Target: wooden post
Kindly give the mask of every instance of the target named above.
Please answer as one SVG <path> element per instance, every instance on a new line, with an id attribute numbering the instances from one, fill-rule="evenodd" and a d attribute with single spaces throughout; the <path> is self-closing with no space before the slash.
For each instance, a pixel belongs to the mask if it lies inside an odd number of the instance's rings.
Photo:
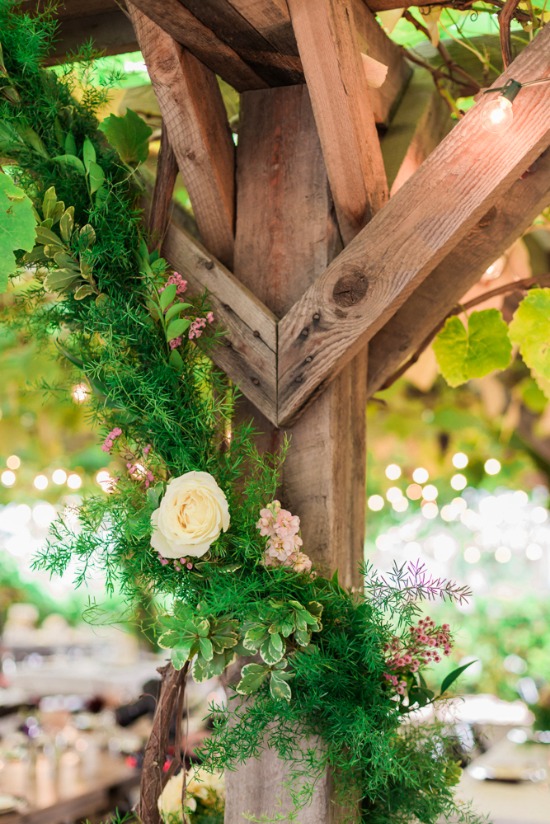
<path id="1" fill-rule="evenodd" d="M 263 91 L 246 92 L 242 97 L 238 152 L 235 274 L 280 318 L 339 251 L 340 244 L 321 150 L 306 86 L 296 86 Z M 363 557 L 365 478 L 366 352 L 361 352 L 290 431 L 291 444 L 284 471 L 281 495 L 283 504 L 301 517 L 305 551 L 313 558 L 317 566 L 328 572 L 339 569 L 342 583 L 359 584 L 359 565 Z M 262 757 L 227 775 L 226 824 L 241 824 L 249 819 L 244 816 L 283 816 L 291 810 L 282 785 L 287 775 L 285 765 L 271 752 L 265 752 Z M 303 824 L 322 824 L 339 821 L 339 811 L 331 802 L 331 776 L 318 783 L 312 804 L 300 812 L 297 820 Z M 283 434 L 257 414 L 255 419 L 272 447 Z"/>

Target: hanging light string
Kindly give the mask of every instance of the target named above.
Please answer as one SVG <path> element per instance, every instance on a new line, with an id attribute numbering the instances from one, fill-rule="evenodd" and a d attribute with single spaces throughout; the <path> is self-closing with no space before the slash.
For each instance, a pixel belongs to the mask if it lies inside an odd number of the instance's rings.
<path id="1" fill-rule="evenodd" d="M 498 97 L 485 107 L 482 117 L 482 125 L 485 130 L 495 133 L 501 133 L 506 130 L 513 120 L 513 102 L 516 97 L 522 88 L 538 84 L 546 83 L 550 82 L 550 77 L 543 77 L 522 82 L 512 79 L 508 80 L 503 86 L 486 89 L 482 90 L 482 94 L 494 94 L 498 93 Z"/>

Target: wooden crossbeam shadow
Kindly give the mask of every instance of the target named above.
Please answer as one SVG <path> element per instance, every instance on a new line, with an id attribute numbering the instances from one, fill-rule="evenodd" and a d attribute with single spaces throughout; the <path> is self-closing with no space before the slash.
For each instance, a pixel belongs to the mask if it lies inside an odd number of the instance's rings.
<path id="1" fill-rule="evenodd" d="M 355 237 L 283 317 L 278 319 L 220 262 L 172 220 L 165 237 L 163 251 L 169 262 L 186 276 L 195 290 L 207 289 L 218 320 L 227 331 L 226 344 L 213 353 L 214 359 L 246 396 L 276 427 L 289 426 L 367 343 L 371 341 L 369 393 L 376 391 L 423 339 L 431 324 L 439 322 L 483 271 L 523 230 L 548 201 L 550 193 L 550 158 L 544 154 L 550 145 L 550 127 L 547 114 L 550 103 L 550 84 L 522 90 L 514 104 L 514 124 L 505 135 L 498 137 L 482 132 L 481 119 L 489 98 L 475 105 L 396 194 L 361 229 L 355 224 Z M 510 77 L 522 82 L 550 72 L 550 26 L 544 28 L 495 83 L 502 86 Z M 313 99 L 313 108 L 330 179 L 331 165 L 342 162 L 334 146 L 330 147 Z M 354 232 L 351 210 L 345 208 L 346 191 L 336 209 L 342 232 L 349 239 Z M 208 134 L 211 124 L 205 123 L 187 105 L 186 117 L 197 117 L 197 134 Z M 216 185 L 230 192 L 234 182 L 220 174 Z M 306 18 L 304 40 L 311 39 L 312 20 Z M 227 227 L 231 218 L 226 210 L 220 217 Z M 350 135 L 357 123 L 349 112 Z M 140 12 L 130 6 L 135 25 Z M 200 208 L 194 212 L 201 229 Z M 357 143 L 358 164 L 363 150 Z M 171 144 L 174 139 L 166 123 Z M 231 201 L 229 194 L 220 203 Z"/>

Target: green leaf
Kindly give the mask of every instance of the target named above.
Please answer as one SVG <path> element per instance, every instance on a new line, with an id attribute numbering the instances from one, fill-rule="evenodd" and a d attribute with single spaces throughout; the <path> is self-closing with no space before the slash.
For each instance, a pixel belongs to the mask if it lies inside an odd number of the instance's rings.
<path id="1" fill-rule="evenodd" d="M 550 380 L 550 288 L 530 290 L 518 307 L 509 328 L 511 341 L 518 345 L 522 359 L 531 370 L 546 381 Z"/>
<path id="2" fill-rule="evenodd" d="M 75 300 L 81 300 L 96 293 L 96 291 L 93 287 L 88 284 L 84 284 L 79 286 L 74 293 Z"/>
<path id="3" fill-rule="evenodd" d="M 35 242 L 35 235 L 36 223 L 31 201 L 22 190 L 17 187 L 7 175 L 0 173 L 0 293 L 6 290 L 8 282 L 8 276 L 14 272 L 16 268 L 15 252 L 21 250 L 32 252 Z"/>
<path id="4" fill-rule="evenodd" d="M 169 284 L 162 292 L 160 295 L 159 302 L 161 308 L 164 313 L 170 305 L 174 300 L 176 296 L 177 288 L 177 284 Z"/>
<path id="5" fill-rule="evenodd" d="M 177 644 L 179 639 L 179 635 L 173 630 L 168 630 L 160 635 L 157 641 L 158 645 L 161 649 L 170 649 L 174 648 Z"/>
<path id="6" fill-rule="evenodd" d="M 81 273 L 80 272 L 78 265 L 74 258 L 69 254 L 63 250 L 56 253 L 53 258 L 58 267 L 61 268 L 72 270 L 77 274 Z"/>
<path id="7" fill-rule="evenodd" d="M 260 654 L 263 660 L 268 664 L 273 665 L 279 662 L 282 658 L 284 654 L 284 645 L 281 636 L 277 634 L 272 634 L 264 641 L 260 647 Z"/>
<path id="8" fill-rule="evenodd" d="M 148 140 L 153 130 L 132 110 L 128 109 L 123 117 L 112 114 L 101 123 L 99 128 L 105 135 L 111 146 L 116 149 L 119 155 L 124 162 L 131 165 L 137 165 L 144 162 L 147 158 L 149 149 Z"/>
<path id="9" fill-rule="evenodd" d="M 494 308 L 470 314 L 467 330 L 458 317 L 454 316 L 447 320 L 443 329 L 435 339 L 433 347 L 442 375 L 450 386 L 455 387 L 473 378 L 482 377 L 496 369 L 504 369 L 510 364 L 512 348 L 508 334 L 508 328 L 499 311 Z"/>
<path id="10" fill-rule="evenodd" d="M 469 667 L 476 661 L 471 661 L 457 668 L 447 675 L 442 681 L 440 695 L 443 695 L 460 675 Z"/>
<path id="11" fill-rule="evenodd" d="M 61 239 L 68 243 L 70 240 L 74 227 L 74 207 L 70 206 L 65 211 L 61 217 L 59 224 Z"/>
<path id="12" fill-rule="evenodd" d="M 88 170 L 90 189 L 91 194 L 93 194 L 100 189 L 105 179 L 105 174 L 102 167 L 94 161 L 90 161 Z"/>
<path id="13" fill-rule="evenodd" d="M 171 660 L 175 670 L 181 670 L 189 659 L 189 653 L 187 649 L 183 648 L 179 648 L 177 649 L 173 649 L 171 655 Z"/>
<path id="14" fill-rule="evenodd" d="M 86 224 L 80 229 L 79 236 L 79 240 L 80 248 L 83 250 L 89 249 L 95 243 L 96 239 L 96 234 L 94 228 L 90 224 Z"/>
<path id="15" fill-rule="evenodd" d="M 243 644 L 245 648 L 251 651 L 255 651 L 258 650 L 262 643 L 267 639 L 268 633 L 266 629 L 263 625 L 261 625 L 248 629 L 243 638 Z"/>
<path id="16" fill-rule="evenodd" d="M 54 213 L 57 200 L 56 192 L 55 187 L 51 186 L 45 193 L 43 198 L 42 207 L 42 212 L 45 219 L 52 218 Z"/>
<path id="17" fill-rule="evenodd" d="M 79 274 L 67 269 L 57 269 L 49 272 L 45 279 L 44 284 L 47 290 L 53 292 L 62 292 L 73 286 L 79 279 Z"/>
<path id="18" fill-rule="evenodd" d="M 72 155 L 76 156 L 77 152 L 76 143 L 74 136 L 72 132 L 68 132 L 65 138 L 64 146 L 66 154 Z"/>
<path id="19" fill-rule="evenodd" d="M 270 692 L 272 697 L 276 700 L 283 700 L 290 701 L 292 696 L 292 692 L 290 687 L 285 678 L 286 673 L 278 671 L 272 671 L 270 682 Z"/>
<path id="20" fill-rule="evenodd" d="M 191 304 L 185 303 L 177 303 L 166 310 L 165 316 L 166 322 L 169 322 L 175 317 L 185 310 L 185 309 L 190 308 Z M 161 293 L 165 295 L 165 292 Z"/>
<path id="21" fill-rule="evenodd" d="M 296 642 L 299 646 L 304 647 L 308 646 L 311 640 L 311 632 L 301 629 L 297 629 L 294 636 Z"/>
<path id="22" fill-rule="evenodd" d="M 71 154 L 65 154 L 54 157 L 53 160 L 63 166 L 76 171 L 83 176 L 85 176 L 86 172 L 84 165 L 81 160 L 77 157 Z"/>
<path id="23" fill-rule="evenodd" d="M 166 337 L 168 341 L 172 340 L 179 337 L 190 327 L 191 323 L 189 320 L 183 319 L 178 319 L 171 322 L 168 326 L 166 333 Z"/>
<path id="24" fill-rule="evenodd" d="M 63 243 L 59 237 L 49 229 L 44 226 L 40 225 L 36 227 L 36 241 L 41 244 L 45 245 L 53 245 L 63 250 Z"/>
<path id="25" fill-rule="evenodd" d="M 184 362 L 182 358 L 178 351 L 174 349 L 171 352 L 169 358 L 169 363 L 179 374 L 183 369 Z"/>
<path id="26" fill-rule="evenodd" d="M 240 694 L 248 695 L 258 690 L 265 681 L 270 671 L 269 665 L 252 663 L 244 666 L 242 670 L 240 682 L 236 685 L 236 691 Z"/>
<path id="27" fill-rule="evenodd" d="M 198 636 L 205 637 L 209 635 L 210 629 L 210 623 L 208 619 L 204 618 L 196 618 L 192 621 L 188 622 L 188 626 L 192 627 Z"/>
<path id="28" fill-rule="evenodd" d="M 83 159 L 86 170 L 90 173 L 90 164 L 96 162 L 96 152 L 92 142 L 86 137 L 83 144 Z"/>
<path id="29" fill-rule="evenodd" d="M 210 639 L 206 637 L 199 637 L 199 643 L 200 651 L 202 656 L 206 661 L 210 661 L 214 655 L 213 645 Z"/>

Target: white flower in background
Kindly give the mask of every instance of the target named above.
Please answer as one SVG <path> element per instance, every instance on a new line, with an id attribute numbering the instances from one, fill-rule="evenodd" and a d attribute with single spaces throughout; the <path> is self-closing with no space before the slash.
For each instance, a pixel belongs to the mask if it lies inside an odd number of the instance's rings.
<path id="1" fill-rule="evenodd" d="M 187 793 L 191 796 L 200 800 L 205 806 L 212 806 L 225 797 L 225 788 L 223 774 L 219 774 L 211 773 L 200 767 L 192 767 L 188 773 L 187 784 Z"/>
<path id="2" fill-rule="evenodd" d="M 222 531 L 227 531 L 230 521 L 227 499 L 213 476 L 205 472 L 192 471 L 170 481 L 158 509 L 153 512 L 151 518 L 153 529 L 151 545 L 164 558 L 178 558 L 182 556 L 200 557 L 205 554 Z"/>
<path id="3" fill-rule="evenodd" d="M 195 798 L 186 795 L 185 802 L 186 813 L 184 814 L 182 799 L 182 795 L 184 772 L 180 772 L 179 774 L 170 778 L 160 796 L 158 800 L 158 808 L 163 820 L 167 824 L 188 824 L 189 818 L 186 812 L 195 812 L 197 805 Z"/>

